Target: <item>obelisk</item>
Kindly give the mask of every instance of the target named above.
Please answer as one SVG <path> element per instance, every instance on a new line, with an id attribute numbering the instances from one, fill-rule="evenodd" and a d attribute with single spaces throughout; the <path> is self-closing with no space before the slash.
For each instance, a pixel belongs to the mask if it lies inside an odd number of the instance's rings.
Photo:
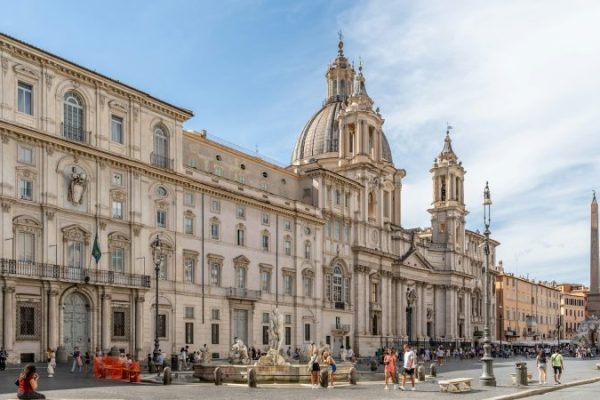
<path id="1" fill-rule="evenodd" d="M 588 312 L 590 316 L 593 315 L 600 317 L 600 286 L 599 277 L 600 273 L 599 252 L 598 209 L 598 204 L 596 200 L 595 191 L 591 205 L 591 227 L 590 270 L 590 291 L 588 295 Z"/>

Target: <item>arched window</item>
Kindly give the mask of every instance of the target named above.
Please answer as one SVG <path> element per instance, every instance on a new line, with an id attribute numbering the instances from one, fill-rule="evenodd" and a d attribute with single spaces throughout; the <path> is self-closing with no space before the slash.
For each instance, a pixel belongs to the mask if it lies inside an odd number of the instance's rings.
<path id="1" fill-rule="evenodd" d="M 245 246 L 245 228 L 243 224 L 239 224 L 237 227 L 236 232 L 236 244 L 239 246 Z"/>
<path id="2" fill-rule="evenodd" d="M 337 303 L 336 307 L 342 303 L 350 304 L 350 294 L 351 278 L 344 273 L 344 269 L 340 264 L 336 264 L 332 271 L 325 274 L 325 289 L 326 291 L 325 296 L 330 302 Z"/>
<path id="3" fill-rule="evenodd" d="M 310 259 L 311 257 L 311 244 L 308 240 L 307 242 L 306 240 L 304 250 L 304 255 L 306 259 Z"/>
<path id="4" fill-rule="evenodd" d="M 73 92 L 69 92 L 65 94 L 64 101 L 64 112 L 63 133 L 65 138 L 81 142 L 87 142 L 83 131 L 83 110 L 84 112 L 83 102 L 77 94 Z"/>
<path id="5" fill-rule="evenodd" d="M 332 297 L 334 302 L 342 302 L 343 300 L 342 294 L 343 282 L 343 276 L 341 268 L 337 265 L 334 269 L 332 284 Z"/>
<path id="6" fill-rule="evenodd" d="M 169 157 L 169 141 L 168 136 L 162 128 L 156 127 L 154 130 L 154 151 L 152 154 L 151 161 L 153 165 L 163 168 L 170 168 Z"/>
<path id="7" fill-rule="evenodd" d="M 370 219 L 374 220 L 376 216 L 376 211 L 375 196 L 373 192 L 370 192 L 368 196 L 368 211 L 369 219 Z"/>

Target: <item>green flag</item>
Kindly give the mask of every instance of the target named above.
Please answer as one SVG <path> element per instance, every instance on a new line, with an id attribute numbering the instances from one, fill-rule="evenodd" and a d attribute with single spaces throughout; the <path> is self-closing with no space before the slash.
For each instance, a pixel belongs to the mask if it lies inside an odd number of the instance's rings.
<path id="1" fill-rule="evenodd" d="M 92 251 L 92 255 L 96 262 L 96 265 L 98 265 L 98 263 L 101 257 L 101 252 L 98 239 L 98 233 L 96 232 Z"/>

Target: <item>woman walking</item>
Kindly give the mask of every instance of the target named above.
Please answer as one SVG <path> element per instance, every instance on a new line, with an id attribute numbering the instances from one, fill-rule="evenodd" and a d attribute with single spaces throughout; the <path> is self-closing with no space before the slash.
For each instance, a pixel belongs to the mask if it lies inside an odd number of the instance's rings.
<path id="1" fill-rule="evenodd" d="M 17 397 L 20 399 L 45 399 L 46 397 L 42 394 L 36 391 L 38 387 L 38 375 L 35 366 L 30 364 L 25 367 L 20 374 L 17 381 L 18 386 L 17 393 Z"/>
<path id="2" fill-rule="evenodd" d="M 546 355 L 543 349 L 540 349 L 536 358 L 536 363 L 538 371 L 539 380 L 539 384 L 546 384 L 547 370 L 547 362 Z"/>
<path id="3" fill-rule="evenodd" d="M 384 389 L 389 390 L 388 383 L 391 378 L 394 389 L 397 389 L 395 378 L 396 374 L 396 361 L 392 350 L 386 349 L 384 352 L 384 364 L 385 384 Z"/>
<path id="4" fill-rule="evenodd" d="M 317 389 L 319 384 L 320 364 L 320 359 L 319 355 L 318 350 L 315 349 L 310 359 L 309 364 L 309 368 L 311 376 L 311 386 L 313 389 Z"/>
<path id="5" fill-rule="evenodd" d="M 47 358 L 48 364 L 47 369 L 49 378 L 53 377 L 55 371 L 56 365 L 55 353 L 53 349 L 49 348 L 47 354 Z"/>

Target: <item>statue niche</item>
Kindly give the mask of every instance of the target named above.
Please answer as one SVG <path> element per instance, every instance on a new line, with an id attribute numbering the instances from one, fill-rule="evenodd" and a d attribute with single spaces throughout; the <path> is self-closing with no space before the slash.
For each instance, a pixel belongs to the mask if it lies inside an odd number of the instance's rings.
<path id="1" fill-rule="evenodd" d="M 68 201 L 77 206 L 82 204 L 83 197 L 88 183 L 88 179 L 86 173 L 80 167 L 73 166 L 70 173 L 69 178 L 70 179 L 68 189 Z"/>

